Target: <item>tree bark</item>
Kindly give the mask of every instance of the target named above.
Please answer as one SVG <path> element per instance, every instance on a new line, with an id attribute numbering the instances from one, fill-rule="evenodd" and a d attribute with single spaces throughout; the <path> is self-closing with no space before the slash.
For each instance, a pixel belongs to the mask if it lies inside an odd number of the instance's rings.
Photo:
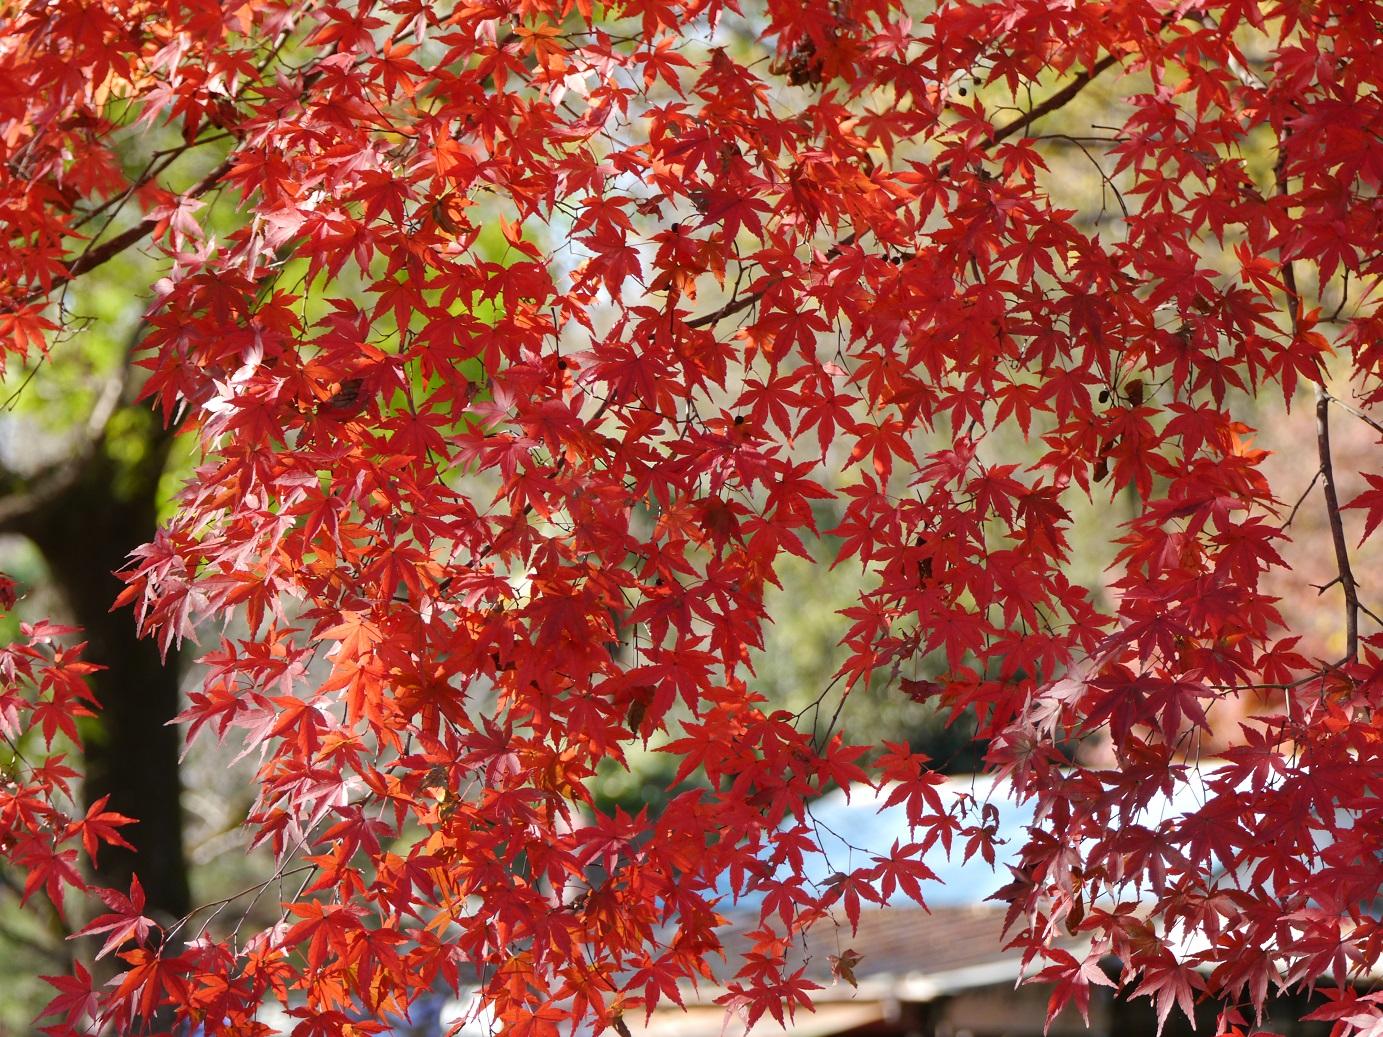
<path id="1" fill-rule="evenodd" d="M 136 461 L 114 459 L 106 441 L 100 442 L 71 484 L 16 525 L 37 544 L 89 645 L 84 657 L 105 667 L 90 680 L 101 711 L 85 732 L 83 796 L 87 805 L 109 795 L 106 808 L 138 820 L 122 832 L 136 851 L 102 847 L 97 870 L 97 881 L 124 891 L 137 873 L 147 896 L 146 913 L 164 925 L 187 914 L 191 905 L 184 849 L 178 736 L 169 723 L 179 710 L 179 675 L 176 659 L 163 660 L 153 640 L 139 638 L 132 609 L 110 610 L 123 585 L 113 573 L 127 564 L 129 551 L 153 538 L 156 530 L 158 485 L 172 437 L 154 424 L 144 438 L 142 454 Z"/>

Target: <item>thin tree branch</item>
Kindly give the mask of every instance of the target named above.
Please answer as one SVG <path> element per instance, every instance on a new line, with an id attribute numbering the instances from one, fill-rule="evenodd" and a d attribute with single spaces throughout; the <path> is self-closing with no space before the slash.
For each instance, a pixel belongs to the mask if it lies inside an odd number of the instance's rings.
<path id="1" fill-rule="evenodd" d="M 749 308 L 758 302 L 765 289 L 735 298 L 718 309 L 686 322 L 688 327 L 699 328 L 715 324 L 721 320 Z M 853 243 L 855 236 L 853 234 L 828 252 L 828 258 L 834 258 L 841 249 Z"/>
<path id="2" fill-rule="evenodd" d="M 1326 507 L 1338 572 L 1338 579 L 1345 597 L 1346 622 L 1346 659 L 1351 663 L 1358 658 L 1358 632 L 1360 605 L 1356 583 L 1352 570 L 1335 483 L 1329 434 L 1329 406 L 1331 398 L 1324 388 L 1317 386 L 1316 394 L 1317 441 Z"/>
<path id="3" fill-rule="evenodd" d="M 1066 105 L 1101 74 L 1119 61 L 1117 56 L 1110 53 L 1076 76 L 1073 80 L 1051 97 L 1020 115 L 1000 128 L 992 130 L 981 143 L 981 148 L 990 147 L 1016 134 L 1034 122 Z M 772 287 L 781 279 L 774 279 L 762 288 L 731 300 L 716 310 L 687 321 L 687 326 L 693 328 L 707 327 L 751 307 Z M 852 232 L 837 243 L 824 254 L 828 261 L 839 256 L 842 251 L 855 243 L 859 235 Z"/>
<path id="4" fill-rule="evenodd" d="M 137 191 L 151 182 L 174 162 L 190 151 L 208 144 L 235 138 L 230 132 L 222 132 L 212 136 L 195 139 L 178 146 L 157 151 L 151 156 L 144 169 L 123 192 L 108 199 L 87 212 L 70 226 L 72 230 L 77 230 L 110 209 L 120 207 Z"/>
<path id="5" fill-rule="evenodd" d="M 1001 142 L 1046 115 L 1059 109 L 1068 103 L 1097 77 L 1119 61 L 1116 55 L 1108 54 L 1088 69 L 1079 74 L 1072 82 L 1045 101 L 1019 116 L 1004 126 L 992 132 L 985 141 L 986 147 Z"/>
<path id="6" fill-rule="evenodd" d="M 1100 213 L 1096 220 L 1102 219 L 1108 210 L 1107 201 L 1107 193 L 1112 193 L 1126 221 L 1131 217 L 1125 200 L 1120 190 L 1080 138 L 1062 134 L 1052 134 L 1046 139 L 1065 140 L 1081 151 L 1095 169 L 1102 182 L 1102 204 Z"/>
<path id="7" fill-rule="evenodd" d="M 27 304 L 46 296 L 93 269 L 107 262 L 150 234 L 160 221 L 162 217 L 146 216 L 143 220 L 100 245 L 86 250 L 71 263 L 65 273 L 57 277 L 44 289 L 33 291 L 22 301 Z M 181 197 L 196 199 L 218 185 L 234 166 L 235 159 L 233 154 L 201 179 Z"/>
<path id="8" fill-rule="evenodd" d="M 139 340 L 143 326 L 142 322 L 131 335 L 118 368 L 106 379 L 85 424 L 82 437 L 70 455 L 32 477 L 26 478 L 12 472 L 0 472 L 0 479 L 8 489 L 0 498 L 0 531 L 24 532 L 27 523 L 80 481 L 83 470 L 103 443 L 109 421 L 124 400 L 132 371 L 131 356 Z"/>
<path id="9" fill-rule="evenodd" d="M 1287 519 L 1281 528 L 1285 531 L 1291 526 L 1300 508 L 1322 475 L 1322 471 L 1319 467 L 1314 474 L 1309 484 L 1301 494 L 1293 506 Z"/>
<path id="10" fill-rule="evenodd" d="M 1317 445 L 1324 498 L 1338 576 L 1320 589 L 1321 593 L 1338 581 L 1345 597 L 1346 647 L 1345 662 L 1355 662 L 1358 655 L 1358 633 L 1360 606 L 1357 584 L 1352 569 L 1335 480 L 1329 428 L 1329 409 L 1332 398 L 1325 385 L 1325 372 L 1321 370 L 1314 388 L 1317 432 Z M 1294 342 L 1299 335 L 1302 306 L 1293 260 L 1280 258 L 1279 264 L 1288 302 L 1290 326 Z M 1284 127 L 1278 142 L 1278 155 L 1274 171 L 1275 186 L 1278 197 L 1286 201 L 1290 196 L 1287 172 L 1287 144 L 1291 131 Z"/>
<path id="11" fill-rule="evenodd" d="M 46 296 L 93 269 L 107 262 L 150 234 L 160 221 L 157 217 L 147 216 L 137 224 L 100 245 L 86 250 L 69 265 L 67 271 L 42 289 L 35 290 L 21 300 L 19 305 L 26 305 Z M 219 185 L 221 180 L 235 167 L 236 155 L 233 147 L 231 154 L 219 165 L 180 196 L 185 199 L 200 197 Z M 290 25 L 280 37 L 259 72 L 263 75 L 288 38 L 292 29 Z M 322 76 L 321 70 L 308 73 L 303 79 L 304 91 Z M 189 148 L 223 138 L 207 138 L 188 145 Z M 334 44 L 328 51 L 328 56 L 337 52 Z M 228 131 L 227 136 L 237 140 L 236 134 Z M 119 197 L 122 201 L 128 198 L 130 191 Z M 182 150 L 174 149 L 176 158 Z M 142 179 L 132 186 L 140 186 Z"/>
<path id="12" fill-rule="evenodd" d="M 1383 424 L 1368 415 L 1331 394 L 1327 393 L 1329 401 L 1353 416 L 1366 423 L 1376 431 L 1383 435 Z"/>

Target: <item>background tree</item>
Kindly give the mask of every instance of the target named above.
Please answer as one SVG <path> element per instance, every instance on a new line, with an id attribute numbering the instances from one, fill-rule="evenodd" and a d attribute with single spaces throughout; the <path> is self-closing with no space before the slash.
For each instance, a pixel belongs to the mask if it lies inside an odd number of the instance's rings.
<path id="1" fill-rule="evenodd" d="M 812 987 L 783 952 L 805 928 L 928 881 L 920 856 L 936 842 L 985 854 L 994 833 L 936 799 L 937 774 L 908 744 L 852 745 L 840 732 L 850 698 L 887 691 L 972 717 L 985 760 L 1040 816 L 1006 890 L 1012 933 L 1063 1003 L 1083 1004 L 1107 954 L 1163 1017 L 1206 991 L 1229 999 L 1221 1026 L 1240 1026 L 1273 988 L 1335 978 L 1341 1032 L 1368 1031 L 1378 1012 L 1349 985 L 1378 959 L 1378 632 L 1355 572 L 1354 538 L 1377 527 L 1383 489 L 1345 495 L 1331 436 L 1338 415 L 1376 430 L 1379 110 L 1375 7 L 1351 2 L 908 5 L 881 0 L 736 6 L 709 0 L 446 5 L 57 3 L 8 5 L 0 30 L 0 197 L 9 247 L 0 257 L 0 331 L 14 357 L 46 351 L 72 326 L 63 290 L 138 246 L 159 265 L 138 345 L 143 397 L 197 444 L 197 473 L 125 571 L 121 595 L 164 654 L 199 636 L 205 675 L 180 719 L 260 757 L 249 837 L 275 854 L 266 880 L 168 921 L 152 912 L 142 883 L 92 891 L 75 863 L 131 836 L 121 818 L 63 804 L 68 774 L 19 741 L 24 717 L 51 743 L 82 707 L 83 664 L 31 626 L 5 657 L 7 734 L 15 748 L 0 818 L 28 898 L 90 892 L 106 907 L 86 928 L 124 968 L 115 984 L 55 976 L 52 1030 L 135 1032 L 182 1018 L 209 1034 L 252 1031 L 263 1001 L 283 1001 L 302 1034 L 375 1029 L 435 985 L 474 980 L 500 1027 L 523 1037 L 585 1022 L 615 1028 L 706 971 L 726 890 L 759 906 L 762 924 L 724 999 L 751 1022 L 807 1005 Z M 796 560 L 857 569 L 863 590 L 841 612 L 839 669 L 796 709 L 767 709 L 751 684 L 773 587 Z M 827 787 L 884 783 L 910 813 L 911 840 L 814 886 L 800 863 L 818 850 L 807 804 Z M 1277 605 L 1300 481 L 1317 493 L 1341 653 L 1313 659 Z M 1314 436 L 1305 479 L 1274 485 L 1245 417 L 1311 392 Z M 644 744 L 673 759 L 662 812 L 633 816 L 592 802 L 591 779 Z M 1210 773 L 1189 766 L 1214 707 L 1250 695 L 1264 702 Z M 1114 578 L 1102 596 L 1073 577 L 1071 537 L 1092 527 Z M 1070 199 L 1054 159 L 1075 147 L 1100 175 L 1099 206 Z M 1205 806 L 1184 818 L 1146 818 L 1153 794 L 1195 781 Z M 1100 122 L 1053 132 L 1048 121 L 1103 84 Z M 1099 738 L 1116 768 L 1077 765 L 1071 747 Z M 1063 928 L 1091 938 L 1084 961 L 1051 945 Z M 262 898 L 282 909 L 267 925 L 243 921 Z M 498 261 L 478 247 L 485 227 L 505 242 Z M 152 126 L 177 134 L 172 146 L 140 140 Z"/>
<path id="2" fill-rule="evenodd" d="M 154 641 L 140 638 L 129 611 L 110 608 L 122 585 L 115 573 L 124 566 L 132 549 L 155 535 L 160 481 L 174 437 L 146 408 L 136 406 L 127 379 L 131 369 L 118 359 L 87 418 L 74 421 L 80 436 L 57 459 L 33 472 L 5 472 L 7 491 L 0 512 L 0 530 L 25 536 L 39 548 L 53 582 L 88 643 L 88 656 L 104 667 L 90 677 L 100 713 L 84 744 L 83 800 L 140 821 L 137 848 L 112 847 L 99 864 L 102 883 L 126 889 L 136 869 L 152 892 L 148 909 L 172 922 L 191 909 L 182 838 L 178 733 L 170 724 L 179 711 L 179 667 L 165 664 Z"/>

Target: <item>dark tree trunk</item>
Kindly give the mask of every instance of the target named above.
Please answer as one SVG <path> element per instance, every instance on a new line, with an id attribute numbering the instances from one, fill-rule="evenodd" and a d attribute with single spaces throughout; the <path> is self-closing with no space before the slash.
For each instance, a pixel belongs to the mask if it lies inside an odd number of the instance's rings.
<path id="1" fill-rule="evenodd" d="M 109 795 L 107 808 L 138 820 L 121 832 L 136 848 L 133 853 L 112 846 L 101 849 L 97 879 L 103 884 L 127 891 L 132 873 L 137 873 L 147 896 L 146 913 L 165 924 L 189 913 L 190 897 L 183 843 L 178 731 L 167 724 L 178 711 L 179 675 L 175 658 L 164 662 L 154 641 L 138 637 L 132 608 L 110 609 L 123 584 L 113 573 L 127 564 L 129 551 L 153 538 L 156 528 L 158 482 L 166 460 L 171 437 L 151 426 L 137 461 L 116 460 L 101 442 L 73 482 L 20 526 L 39 547 L 89 646 L 84 657 L 107 668 L 92 677 L 93 690 L 101 706 L 100 715 L 87 729 L 83 794 L 87 804 Z"/>

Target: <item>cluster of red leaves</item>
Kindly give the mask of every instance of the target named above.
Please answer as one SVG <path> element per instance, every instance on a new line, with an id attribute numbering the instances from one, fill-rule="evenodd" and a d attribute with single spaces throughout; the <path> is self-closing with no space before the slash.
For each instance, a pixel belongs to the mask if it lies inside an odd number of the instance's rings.
<path id="1" fill-rule="evenodd" d="M 20 903 L 27 903 L 37 894 L 44 893 L 60 918 L 64 918 L 68 890 L 102 901 L 112 909 L 81 931 L 85 935 L 105 934 L 106 942 L 98 956 L 102 957 L 120 947 L 143 943 L 155 927 L 142 913 L 143 895 L 136 880 L 128 898 L 116 891 L 89 885 L 82 872 L 82 857 L 94 865 L 102 845 L 130 847 L 120 830 L 132 820 L 107 809 L 104 797 L 83 811 L 74 809 L 73 781 L 79 776 L 62 752 L 55 751 L 54 740 L 80 748 L 76 719 L 91 716 L 94 703 L 84 678 L 98 667 L 81 659 L 83 644 L 64 648 L 59 642 L 75 630 L 44 622 L 20 626 L 23 639 L 0 649 L 0 736 L 4 743 L 4 763 L 0 775 L 0 852 L 25 875 Z M 68 1025 L 81 1022 L 97 1005 L 89 973 L 78 963 L 74 977 L 50 977 L 59 992 L 51 1010 L 65 1014 Z M 13 581 L 0 574 L 0 608 L 8 610 L 14 604 Z"/>
<path id="2" fill-rule="evenodd" d="M 251 941 L 150 939 L 132 894 L 96 923 L 129 967 L 105 992 L 61 980 L 52 1033 L 133 1032 L 171 1014 L 210 1034 L 263 1034 L 256 1007 L 280 999 L 303 1034 L 372 1031 L 437 983 L 475 982 L 507 1033 L 527 1037 L 649 1010 L 710 970 L 726 889 L 761 906 L 757 941 L 724 998 L 752 1020 L 808 1004 L 812 984 L 787 964 L 793 936 L 832 912 L 922 891 L 921 854 L 937 840 L 992 855 L 993 828 L 950 816 L 922 759 L 898 746 L 877 759 L 759 707 L 748 668 L 766 621 L 763 592 L 785 554 L 809 557 L 822 507 L 837 507 L 839 555 L 868 569 L 871 587 L 845 616 L 839 693 L 931 657 L 945 673 L 910 691 L 977 714 L 992 762 L 1039 811 L 1008 897 L 1015 938 L 1057 986 L 1052 1008 L 1086 1001 L 1096 958 L 1113 953 L 1162 1015 L 1207 990 L 1254 1008 L 1277 986 L 1364 975 L 1379 961 L 1383 754 L 1379 637 L 1353 634 L 1343 663 L 1307 660 L 1260 583 L 1288 521 L 1230 402 L 1324 383 L 1328 363 L 1372 404 L 1379 394 L 1380 324 L 1367 300 L 1379 274 L 1380 83 L 1374 7 L 1351 0 L 946 3 L 912 14 L 895 0 L 620 0 L 597 11 L 587 0 L 123 2 L 0 4 L 0 326 L 11 354 L 45 344 L 55 289 L 145 239 L 164 260 L 143 339 L 148 396 L 201 438 L 205 460 L 158 540 L 137 550 L 124 597 L 166 649 L 232 616 L 242 633 L 213 650 L 182 721 L 263 753 L 251 837 L 310 880 Z M 1113 231 L 1053 202 L 1038 123 L 1102 76 L 1114 82 L 1105 176 L 1125 211 Z M 805 804 L 828 787 L 885 782 L 913 825 L 912 840 L 813 887 L 802 865 L 818 849 Z M 1205 781 L 1204 806 L 1184 817 L 1148 818 L 1147 804 L 1189 779 L 1182 759 L 1213 701 L 1272 684 L 1290 692 Z M 597 766 L 648 739 L 679 760 L 671 804 L 656 817 L 594 813 L 586 786 Z M 1138 515 L 1120 532 L 1113 606 L 1067 578 L 1073 500 L 1127 492 Z M 183 141 L 130 174 L 116 156 L 133 131 L 118 118 Z M 965 74 L 1006 89 L 1032 107 L 991 112 L 951 88 Z M 165 161 L 206 152 L 226 156 L 188 189 L 158 179 Z M 71 858 L 34 857 L 31 886 L 82 887 Z M 1072 767 L 1065 745 L 1106 735 L 1117 769 Z M 198 209 L 214 193 L 245 220 L 218 241 Z M 141 209 L 129 229 L 94 240 L 105 199 Z M 34 852 L 47 807 L 22 808 L 5 829 Z M 24 779 L 28 802 L 67 777 L 52 764 Z M 1041 445 L 1027 464 L 1003 456 L 1008 428 Z M 1067 928 L 1093 941 L 1084 961 L 1050 945 Z M 1344 999 L 1340 1025 L 1364 1030 L 1372 1002 Z M 1314 306 L 1343 283 L 1352 295 L 1332 315 Z M 1375 490 L 1359 498 L 1372 533 L 1383 505 Z M 1267 180 L 1245 156 L 1267 147 L 1276 163 Z"/>

